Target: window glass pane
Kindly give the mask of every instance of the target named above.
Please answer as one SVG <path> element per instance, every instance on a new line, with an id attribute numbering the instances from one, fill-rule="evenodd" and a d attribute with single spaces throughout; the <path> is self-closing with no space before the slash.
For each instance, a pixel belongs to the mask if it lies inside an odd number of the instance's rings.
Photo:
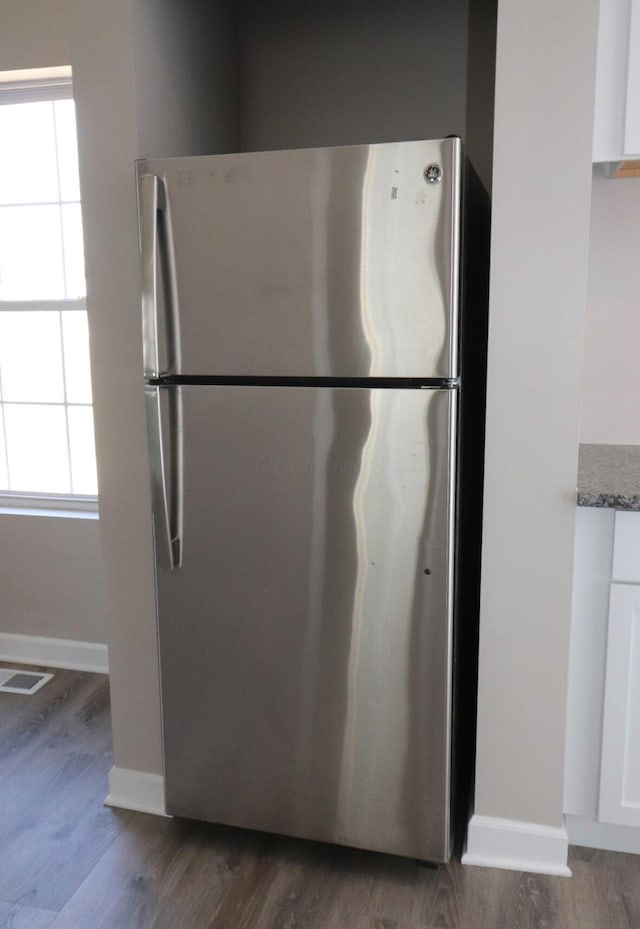
<path id="1" fill-rule="evenodd" d="M 84 265 L 83 234 L 82 228 L 81 209 L 79 204 L 61 206 L 62 215 L 66 288 L 66 298 L 71 299 L 77 299 L 86 296 L 86 289 Z"/>
<path id="2" fill-rule="evenodd" d="M 72 483 L 73 492 L 79 494 L 97 495 L 97 482 L 93 422 L 93 410 L 89 407 L 72 407 L 68 407 L 69 436 L 71 455 Z"/>
<path id="3" fill-rule="evenodd" d="M 6 464 L 6 450 L 4 434 L 4 423 L 3 418 L 0 414 L 0 490 L 8 490 L 8 478 Z"/>
<path id="4" fill-rule="evenodd" d="M 4 401 L 43 402 L 64 402 L 64 387 L 59 313 L 52 311 L 30 311 L 26 312 L 0 312 L 0 375 L 2 379 Z"/>
<path id="5" fill-rule="evenodd" d="M 40 300 L 64 298 L 64 283 L 61 236 L 60 208 L 56 206 L 29 206 L 25 207 L 0 207 L 0 300 Z"/>
<path id="6" fill-rule="evenodd" d="M 5 404 L 5 420 L 11 490 L 50 493 L 70 493 L 70 482 L 65 416 L 64 408 L 60 406 L 19 405 Z"/>
<path id="7" fill-rule="evenodd" d="M 80 197 L 75 114 L 74 100 L 55 101 L 55 117 L 60 187 L 60 199 L 64 201 L 79 201 Z"/>
<path id="8" fill-rule="evenodd" d="M 0 199 L 0 203 L 38 203 L 58 200 L 58 188 L 53 109 L 52 102 L 0 105 Z"/>
<path id="9" fill-rule="evenodd" d="M 85 311 L 62 311 L 64 343 L 64 355 L 67 401 L 71 403 L 92 403 L 89 348 L 89 339 L 87 315 Z"/>

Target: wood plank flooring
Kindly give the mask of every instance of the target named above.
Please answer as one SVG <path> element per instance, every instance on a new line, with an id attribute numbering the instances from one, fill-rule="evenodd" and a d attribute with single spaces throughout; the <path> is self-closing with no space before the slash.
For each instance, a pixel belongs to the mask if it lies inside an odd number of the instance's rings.
<path id="1" fill-rule="evenodd" d="M 572 848 L 573 880 L 461 866 L 457 861 L 444 868 L 429 868 L 410 860 L 223 827 L 112 810 L 103 806 L 111 760 L 107 678 L 99 675 L 57 671 L 54 679 L 33 697 L 0 694 L 0 929 L 485 929 L 638 929 L 640 925 L 640 857 Z"/>

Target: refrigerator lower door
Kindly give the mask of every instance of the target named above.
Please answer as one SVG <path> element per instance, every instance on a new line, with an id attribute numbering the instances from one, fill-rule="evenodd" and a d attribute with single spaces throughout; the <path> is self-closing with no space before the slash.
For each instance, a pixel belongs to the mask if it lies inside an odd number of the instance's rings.
<path id="1" fill-rule="evenodd" d="M 167 812 L 176 815 L 440 861 L 449 853 L 449 799 L 452 534 L 456 391 L 293 387 L 191 386 L 160 389 L 170 408 L 180 407 L 180 434 L 159 444 L 171 448 L 182 440 L 180 480 L 155 481 L 179 496 L 177 503 L 162 497 L 156 524 L 158 550 L 157 585 Z M 167 558 L 167 512 L 181 511 L 180 559 Z"/>

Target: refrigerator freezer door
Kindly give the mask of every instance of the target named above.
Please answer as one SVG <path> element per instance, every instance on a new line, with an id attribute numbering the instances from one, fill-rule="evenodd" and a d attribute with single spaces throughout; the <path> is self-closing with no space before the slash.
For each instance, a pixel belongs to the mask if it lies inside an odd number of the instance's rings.
<path id="1" fill-rule="evenodd" d="M 456 391 L 444 390 L 189 386 L 159 389 L 180 392 L 184 440 L 182 565 L 157 569 L 163 727 L 167 810 L 177 815 L 440 861 L 448 856 L 453 444 Z M 164 519 L 160 519 L 158 544 L 166 545 Z"/>
<path id="2" fill-rule="evenodd" d="M 145 335 L 157 338 L 161 346 L 145 346 L 159 373 L 208 376 L 377 377 L 456 378 L 457 374 L 458 239 L 461 147 L 459 138 L 442 140 L 158 160 L 138 162 L 142 263 L 148 277 L 157 264 L 157 287 L 148 279 L 145 289 Z M 166 318 L 156 326 L 151 297 L 156 291 Z M 157 234 L 149 229 L 155 191 Z"/>

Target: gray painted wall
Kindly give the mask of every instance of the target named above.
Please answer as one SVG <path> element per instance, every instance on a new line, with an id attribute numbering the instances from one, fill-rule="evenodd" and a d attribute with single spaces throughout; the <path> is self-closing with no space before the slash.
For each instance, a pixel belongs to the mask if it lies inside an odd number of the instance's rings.
<path id="1" fill-rule="evenodd" d="M 97 520 L 1 514 L 0 520 L 0 632 L 102 643 L 107 641 L 102 581 L 99 527 Z"/>
<path id="2" fill-rule="evenodd" d="M 0 71 L 61 66 L 69 64 L 70 53 L 63 0 L 4 0 L 0 9 Z"/>
<path id="3" fill-rule="evenodd" d="M 495 69 L 496 43 L 497 0 L 469 0 L 467 67 L 467 85 L 464 141 L 466 152 L 486 191 L 490 192 L 492 184 Z"/>
<path id="4" fill-rule="evenodd" d="M 177 3 L 173 0 L 137 0 L 131 4 L 131 14 L 139 156 L 166 157 L 237 151 L 239 146 L 238 72 L 234 21 L 225 0 L 193 0 L 189 3 Z"/>
<path id="5" fill-rule="evenodd" d="M 239 24 L 239 45 L 241 57 L 242 150 L 352 144 L 464 134 L 465 118 L 467 33 L 467 0 L 397 0 L 392 4 L 371 0 L 281 2 L 247 4 Z"/>

